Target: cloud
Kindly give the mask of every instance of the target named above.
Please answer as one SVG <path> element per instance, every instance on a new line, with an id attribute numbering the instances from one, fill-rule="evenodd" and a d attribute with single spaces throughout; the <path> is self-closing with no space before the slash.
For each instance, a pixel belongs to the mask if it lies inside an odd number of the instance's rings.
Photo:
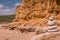
<path id="1" fill-rule="evenodd" d="M 8 8 L 6 9 L 0 9 L 0 15 L 10 15 L 14 14 L 15 11 L 14 8 Z"/>
<path id="2" fill-rule="evenodd" d="M 15 14 L 15 10 L 16 6 L 20 5 L 22 4 L 18 2 L 13 5 L 14 7 L 13 8 L 5 5 L 4 4 L 0 4 L 0 15 L 10 15 Z M 9 1 L 9 3 L 10 3 L 10 2 Z"/>
<path id="3" fill-rule="evenodd" d="M 21 5 L 21 3 L 16 3 L 15 6 L 17 6 Z"/>
<path id="4" fill-rule="evenodd" d="M 0 4 L 0 9 L 5 7 L 4 6 L 3 4 Z"/>
<path id="5" fill-rule="evenodd" d="M 5 12 L 7 12 L 11 11 L 11 9 L 4 9 Z"/>
<path id="6" fill-rule="evenodd" d="M 13 8 L 9 8 L 9 7 L 2 4 L 0 4 L 0 15 L 11 15 L 15 13 L 15 7 Z"/>

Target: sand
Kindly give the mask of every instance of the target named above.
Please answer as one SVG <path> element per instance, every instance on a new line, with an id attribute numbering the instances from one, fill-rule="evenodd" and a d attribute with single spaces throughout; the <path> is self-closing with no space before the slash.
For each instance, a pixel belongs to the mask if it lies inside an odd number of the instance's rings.
<path id="1" fill-rule="evenodd" d="M 31 36 L 32 38 L 35 34 L 35 32 L 31 32 L 25 33 L 26 32 L 22 33 L 18 31 L 5 29 L 0 29 L 0 40 L 31 40 Z"/>

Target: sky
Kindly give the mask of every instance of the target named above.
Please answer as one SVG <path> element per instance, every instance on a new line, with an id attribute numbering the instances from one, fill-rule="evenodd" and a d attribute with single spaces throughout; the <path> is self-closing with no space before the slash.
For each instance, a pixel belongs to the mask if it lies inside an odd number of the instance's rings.
<path id="1" fill-rule="evenodd" d="M 16 6 L 20 5 L 22 0 L 0 0 L 0 15 L 10 15 L 15 14 L 15 10 Z"/>

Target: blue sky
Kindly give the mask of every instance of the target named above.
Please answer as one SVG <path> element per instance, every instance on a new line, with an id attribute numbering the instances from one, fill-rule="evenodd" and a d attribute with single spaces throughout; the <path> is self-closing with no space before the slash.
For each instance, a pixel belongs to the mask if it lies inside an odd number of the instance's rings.
<path id="1" fill-rule="evenodd" d="M 15 10 L 16 6 L 20 5 L 22 0 L 0 0 L 0 15 L 10 15 L 15 13 Z"/>

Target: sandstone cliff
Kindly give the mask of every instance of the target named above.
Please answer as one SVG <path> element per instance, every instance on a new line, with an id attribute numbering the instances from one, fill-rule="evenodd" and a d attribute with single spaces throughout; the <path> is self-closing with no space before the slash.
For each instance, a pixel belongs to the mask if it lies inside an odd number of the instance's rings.
<path id="1" fill-rule="evenodd" d="M 47 21 L 49 16 L 51 15 L 49 14 L 54 14 L 56 19 L 60 19 L 59 16 L 60 18 L 60 0 L 22 0 L 22 4 L 16 7 L 16 16 L 14 20 L 14 22 L 17 22 L 16 25 L 26 25 L 24 26 L 28 25 L 32 26 L 30 25 L 35 26 L 33 25 L 40 26 L 45 25 Z"/>

